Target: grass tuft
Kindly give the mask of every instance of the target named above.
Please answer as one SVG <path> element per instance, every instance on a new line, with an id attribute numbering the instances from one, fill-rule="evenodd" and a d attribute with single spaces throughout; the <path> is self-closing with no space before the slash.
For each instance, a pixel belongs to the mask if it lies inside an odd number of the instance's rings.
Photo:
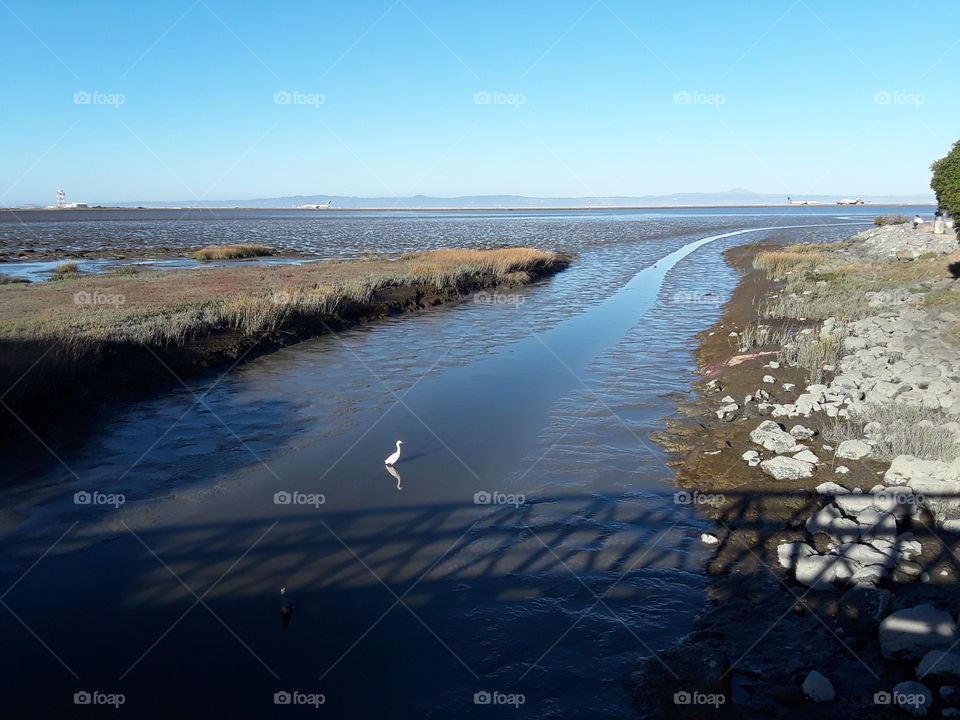
<path id="1" fill-rule="evenodd" d="M 193 254 L 193 258 L 199 261 L 249 258 L 253 257 L 268 256 L 273 254 L 273 250 L 263 245 L 243 244 L 216 246 L 200 249 Z"/>

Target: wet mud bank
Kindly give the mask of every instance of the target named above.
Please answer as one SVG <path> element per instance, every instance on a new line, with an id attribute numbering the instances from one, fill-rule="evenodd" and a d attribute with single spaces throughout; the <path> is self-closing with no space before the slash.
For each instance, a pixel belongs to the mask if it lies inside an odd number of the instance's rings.
<path id="1" fill-rule="evenodd" d="M 960 468 L 956 459 L 958 370 L 955 245 L 924 246 L 924 238 L 909 237 L 907 258 L 900 238 L 871 239 L 869 231 L 839 243 L 803 249 L 753 245 L 729 249 L 724 257 L 742 276 L 718 323 L 698 336 L 696 394 L 656 440 L 670 451 L 678 476 L 678 501 L 698 506 L 716 526 L 703 540 L 715 550 L 707 564 L 709 603 L 682 642 L 641 662 L 626 681 L 641 717 L 805 717 L 826 709 L 832 717 L 861 718 L 954 715 L 959 704 L 960 655 L 957 651 L 958 520 L 960 513 Z"/>

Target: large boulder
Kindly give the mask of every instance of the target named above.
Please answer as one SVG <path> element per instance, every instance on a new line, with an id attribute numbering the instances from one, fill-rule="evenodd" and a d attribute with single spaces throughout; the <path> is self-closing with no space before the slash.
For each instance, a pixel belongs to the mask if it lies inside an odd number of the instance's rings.
<path id="1" fill-rule="evenodd" d="M 931 650 L 948 650 L 956 639 L 956 623 L 948 613 L 929 604 L 923 604 L 910 608 L 900 610 L 890 614 L 880 623 L 879 638 L 881 653 L 888 659 L 920 659 Z"/>
<path id="2" fill-rule="evenodd" d="M 872 447 L 863 440 L 853 439 L 841 442 L 838 446 L 835 453 L 837 457 L 847 459 L 858 460 L 870 454 Z"/>
<path id="3" fill-rule="evenodd" d="M 923 657 L 916 669 L 918 679 L 939 684 L 960 683 L 960 654 L 936 650 L 932 650 Z"/>
<path id="4" fill-rule="evenodd" d="M 799 445 L 794 437 L 785 431 L 775 422 L 771 420 L 766 420 L 750 433 L 750 437 L 753 442 L 760 445 L 769 451 L 777 453 L 796 452 L 803 451 L 804 447 Z"/>
<path id="5" fill-rule="evenodd" d="M 929 510 L 938 526 L 944 527 L 960 518 L 960 460 L 956 460 L 952 463 L 924 460 L 908 455 L 901 455 L 896 457 L 884 476 L 884 483 L 888 485 L 906 485 L 915 493 L 917 501 Z"/>
<path id="6" fill-rule="evenodd" d="M 778 456 L 762 462 L 759 465 L 762 471 L 778 480 L 788 479 L 793 480 L 811 477 L 814 474 L 815 464 L 791 457 L 783 456 Z"/>
<path id="7" fill-rule="evenodd" d="M 893 700 L 899 708 L 917 717 L 925 717 L 930 710 L 934 699 L 932 692 L 923 684 L 913 681 L 905 681 L 893 686 Z"/>
<path id="8" fill-rule="evenodd" d="M 831 702 L 836 698 L 836 693 L 832 684 L 828 678 L 814 669 L 807 675 L 802 684 L 802 690 L 805 696 L 814 702 L 820 703 L 825 702 Z"/>
<path id="9" fill-rule="evenodd" d="M 937 235 L 914 229 L 908 222 L 900 225 L 890 225 L 873 228 L 854 235 L 850 239 L 854 244 L 851 248 L 851 252 L 861 256 L 886 259 L 901 258 L 916 258 L 926 253 L 948 254 L 956 249 L 956 238 L 949 235 Z"/>
<path id="10" fill-rule="evenodd" d="M 796 562 L 795 576 L 797 581 L 809 587 L 816 589 L 832 589 L 834 580 L 836 580 L 839 567 L 839 558 L 835 555 L 811 555 L 799 557 Z"/>

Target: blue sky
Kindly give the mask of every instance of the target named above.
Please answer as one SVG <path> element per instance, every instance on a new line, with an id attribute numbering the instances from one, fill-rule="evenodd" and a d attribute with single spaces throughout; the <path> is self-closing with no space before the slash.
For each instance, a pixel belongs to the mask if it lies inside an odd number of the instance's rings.
<path id="1" fill-rule="evenodd" d="M 883 0 L 664 3 L 632 0 L 565 0 L 473 3 L 427 0 L 268 3 L 236 0 L 171 0 L 161 3 L 0 1 L 0 82 L 5 109 L 0 115 L 0 205 L 53 202 L 56 188 L 66 188 L 70 200 L 108 201 L 234 199 L 317 193 L 371 196 L 494 194 L 593 196 L 717 191 L 737 187 L 774 193 L 910 194 L 928 191 L 929 165 L 957 139 L 959 46 L 949 24 L 956 14 L 953 1 Z"/>

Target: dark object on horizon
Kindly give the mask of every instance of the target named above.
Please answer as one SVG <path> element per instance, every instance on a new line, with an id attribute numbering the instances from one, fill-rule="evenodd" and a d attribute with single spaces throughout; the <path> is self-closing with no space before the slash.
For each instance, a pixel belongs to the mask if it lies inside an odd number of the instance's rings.
<path id="1" fill-rule="evenodd" d="M 287 628 L 292 618 L 294 607 L 286 593 L 285 588 L 281 588 L 280 593 L 281 597 L 280 602 L 280 606 L 282 625 L 283 628 Z"/>

